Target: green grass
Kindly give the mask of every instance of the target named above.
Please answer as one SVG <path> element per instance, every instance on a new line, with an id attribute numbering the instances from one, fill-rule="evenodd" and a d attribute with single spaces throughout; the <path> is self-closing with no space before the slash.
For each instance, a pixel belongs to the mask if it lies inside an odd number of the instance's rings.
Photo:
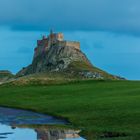
<path id="1" fill-rule="evenodd" d="M 34 85 L 26 86 L 0 86 L 0 105 L 5 106 L 26 109 L 33 110 L 38 112 L 45 113 L 66 118 L 74 125 L 74 127 L 82 129 L 82 133 L 90 140 L 92 140 L 96 137 L 104 132 L 123 132 L 129 135 L 128 137 L 120 138 L 115 138 L 112 140 L 140 139 L 140 82 L 136 81 L 85 81 L 81 82 L 74 82 L 70 84 L 41 86 L 32 86 Z M 102 140 L 107 140 L 106 138 Z"/>
<path id="2" fill-rule="evenodd" d="M 74 61 L 69 65 L 68 70 L 72 70 L 76 72 L 77 71 L 87 71 L 96 72 L 100 74 L 105 78 L 103 79 L 113 79 L 111 80 L 116 79 L 118 79 L 116 77 L 100 69 L 96 67 L 91 65 L 91 64 L 84 62 Z"/>

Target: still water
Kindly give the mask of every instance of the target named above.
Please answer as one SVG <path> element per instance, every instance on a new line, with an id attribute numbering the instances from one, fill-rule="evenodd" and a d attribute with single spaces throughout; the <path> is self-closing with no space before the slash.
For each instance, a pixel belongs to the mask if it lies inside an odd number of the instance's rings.
<path id="1" fill-rule="evenodd" d="M 81 131 L 77 130 L 69 129 L 65 129 L 49 126 L 47 125 L 56 125 L 64 124 L 68 124 L 68 122 L 64 120 L 59 119 L 48 115 L 40 114 L 29 111 L 20 110 L 0 107 L 0 139 L 7 140 L 86 140 L 78 135 L 78 133 Z"/>

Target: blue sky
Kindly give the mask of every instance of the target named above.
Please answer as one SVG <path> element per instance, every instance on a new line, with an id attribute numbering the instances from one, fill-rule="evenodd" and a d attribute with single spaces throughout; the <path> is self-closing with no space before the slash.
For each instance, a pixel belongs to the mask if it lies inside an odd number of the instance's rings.
<path id="1" fill-rule="evenodd" d="M 57 32 L 64 32 L 66 40 L 67 39 L 77 40 L 81 42 L 81 49 L 86 53 L 88 57 L 94 65 L 103 69 L 113 74 L 119 75 L 127 78 L 136 80 L 140 79 L 140 62 L 139 64 L 140 56 L 140 7 L 139 9 L 140 1 L 138 0 L 116 0 L 118 1 L 110 0 L 72 0 L 68 1 L 64 0 L 41 0 L 37 1 L 31 0 L 12 0 L 12 2 L 9 0 L 2 0 L 0 6 L 0 69 L 8 69 L 14 73 L 18 72 L 21 68 L 26 66 L 31 63 L 33 54 L 33 50 L 36 45 L 36 40 L 40 38 L 44 34 L 48 34 L 48 31 L 52 28 Z"/>

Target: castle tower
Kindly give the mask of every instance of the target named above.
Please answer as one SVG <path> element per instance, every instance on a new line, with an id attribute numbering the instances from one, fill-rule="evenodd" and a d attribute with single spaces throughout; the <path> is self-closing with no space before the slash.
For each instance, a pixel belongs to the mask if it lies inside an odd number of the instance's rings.
<path id="1" fill-rule="evenodd" d="M 50 33 L 50 34 L 48 38 L 49 38 L 49 48 L 53 43 L 53 30 L 51 28 Z"/>

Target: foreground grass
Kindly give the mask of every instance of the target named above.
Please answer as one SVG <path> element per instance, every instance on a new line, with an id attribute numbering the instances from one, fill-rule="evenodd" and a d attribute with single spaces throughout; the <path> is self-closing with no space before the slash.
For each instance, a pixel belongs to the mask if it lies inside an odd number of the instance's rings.
<path id="1" fill-rule="evenodd" d="M 129 139 L 140 139 L 140 82 L 134 81 L 83 81 L 85 82 L 80 82 L 68 84 L 61 85 L 39 86 L 6 86 L 0 87 L 0 105 L 3 106 L 13 107 L 33 110 L 38 112 L 51 114 L 57 116 L 63 117 L 68 119 L 74 126 L 83 130 L 83 134 L 90 140 L 91 140 L 104 132 L 123 132 L 129 135 L 129 137 L 119 138 L 114 138 L 113 140 L 120 139 L 124 140 Z"/>

